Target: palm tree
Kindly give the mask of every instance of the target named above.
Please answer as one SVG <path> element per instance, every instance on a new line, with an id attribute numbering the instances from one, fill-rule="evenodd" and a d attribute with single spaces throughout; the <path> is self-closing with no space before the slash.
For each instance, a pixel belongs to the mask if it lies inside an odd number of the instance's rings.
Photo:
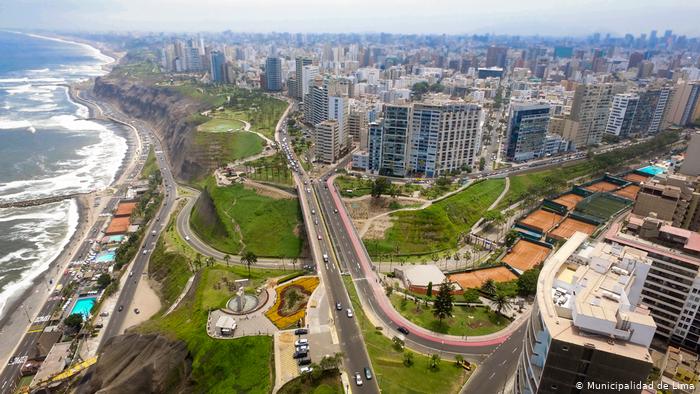
<path id="1" fill-rule="evenodd" d="M 229 254 L 226 254 L 223 259 L 227 266 L 229 266 L 230 258 L 231 258 Z"/>
<path id="2" fill-rule="evenodd" d="M 251 265 L 255 264 L 257 261 L 257 257 L 253 252 L 249 251 L 244 251 L 244 252 L 241 257 L 241 261 L 247 265 L 248 271 L 248 276 L 250 280 L 250 275 Z"/>
<path id="3" fill-rule="evenodd" d="M 295 257 L 291 259 L 293 260 L 292 261 L 293 269 L 296 270 L 296 268 L 295 267 L 298 259 L 299 258 Z"/>
<path id="4" fill-rule="evenodd" d="M 464 253 L 463 251 L 462 258 L 467 262 L 471 262 L 471 260 L 472 256 L 470 252 L 466 251 Z M 466 265 L 465 263 L 465 267 L 466 269 Z"/>
<path id="5" fill-rule="evenodd" d="M 499 316 L 503 310 L 507 310 L 513 307 L 512 297 L 500 291 L 495 293 L 494 302 Z"/>
<path id="6" fill-rule="evenodd" d="M 215 259 L 211 256 L 209 256 L 206 260 L 206 266 L 208 267 L 212 267 L 214 265 L 215 261 Z"/>
<path id="7" fill-rule="evenodd" d="M 456 271 L 460 258 L 461 260 L 461 256 L 459 252 L 455 252 L 453 256 L 453 258 L 455 262 L 455 269 Z"/>
<path id="8" fill-rule="evenodd" d="M 491 295 L 495 294 L 497 289 L 495 283 L 496 282 L 492 279 L 488 279 L 482 284 L 481 289 L 484 293 L 491 294 Z"/>

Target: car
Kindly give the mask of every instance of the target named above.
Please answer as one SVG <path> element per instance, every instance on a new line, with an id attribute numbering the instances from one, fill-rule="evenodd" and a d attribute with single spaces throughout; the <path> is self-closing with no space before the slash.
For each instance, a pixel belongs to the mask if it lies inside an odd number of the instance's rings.
<path id="1" fill-rule="evenodd" d="M 342 308 L 342 304 L 339 302 L 337 302 L 336 305 L 336 310 L 340 311 L 344 308 Z"/>
<path id="2" fill-rule="evenodd" d="M 302 359 L 307 357 L 308 355 L 308 351 L 304 350 L 298 350 L 294 352 L 293 357 L 295 359 Z"/>
<path id="3" fill-rule="evenodd" d="M 121 305 L 118 307 L 118 311 L 121 312 L 123 309 L 124 308 L 123 305 Z"/>
<path id="4" fill-rule="evenodd" d="M 307 365 L 311 364 L 311 359 L 309 358 L 308 358 L 297 359 L 299 360 L 297 362 L 299 366 Z"/>
<path id="5" fill-rule="evenodd" d="M 311 212 L 312 215 L 315 215 L 316 213 L 315 209 L 312 209 Z"/>
<path id="6" fill-rule="evenodd" d="M 322 236 L 319 234 L 317 237 L 318 240 L 322 240 Z"/>
<path id="7" fill-rule="evenodd" d="M 296 329 L 294 333 L 296 335 L 303 335 L 308 334 L 308 329 L 304 328 L 298 328 L 300 329 Z"/>
<path id="8" fill-rule="evenodd" d="M 352 318 L 353 317 L 353 313 L 351 309 L 349 307 L 346 312 L 346 314 L 348 318 Z"/>
<path id="9" fill-rule="evenodd" d="M 319 224 L 317 219 L 314 219 L 314 224 L 317 225 Z"/>
<path id="10" fill-rule="evenodd" d="M 399 332 L 405 335 L 409 335 L 409 330 L 404 327 L 400 326 L 397 329 Z"/>
<path id="11" fill-rule="evenodd" d="M 355 375 L 355 381 L 357 386 L 362 386 L 363 384 L 363 382 L 361 376 L 359 372 L 356 372 Z"/>
<path id="12" fill-rule="evenodd" d="M 336 213 L 338 213 L 338 209 L 335 209 L 334 207 L 334 213 L 338 214 Z"/>
<path id="13" fill-rule="evenodd" d="M 296 347 L 304 345 L 307 345 L 308 347 L 308 339 L 307 339 L 303 338 L 305 339 L 300 339 L 294 342 Z"/>
<path id="14" fill-rule="evenodd" d="M 367 367 L 364 368 L 364 373 L 365 377 L 367 380 L 371 380 L 372 379 L 372 375 L 371 370 Z"/>
<path id="15" fill-rule="evenodd" d="M 190 241 L 190 237 L 189 236 L 185 236 L 185 240 L 188 241 Z"/>
<path id="16" fill-rule="evenodd" d="M 303 374 L 312 372 L 313 368 L 308 366 L 304 366 L 299 369 L 300 374 Z"/>
<path id="17" fill-rule="evenodd" d="M 302 346 L 295 347 L 296 351 L 301 352 L 308 352 L 309 350 L 309 346 L 307 345 L 300 345 Z"/>
<path id="18" fill-rule="evenodd" d="M 141 311 L 137 308 L 135 308 L 134 311 L 135 314 L 139 314 L 140 312 Z"/>
<path id="19" fill-rule="evenodd" d="M 133 276 L 133 272 L 132 270 L 129 274 L 129 277 L 132 277 Z"/>
<path id="20" fill-rule="evenodd" d="M 146 255 L 148 251 L 149 250 L 145 249 L 143 251 L 143 255 Z"/>

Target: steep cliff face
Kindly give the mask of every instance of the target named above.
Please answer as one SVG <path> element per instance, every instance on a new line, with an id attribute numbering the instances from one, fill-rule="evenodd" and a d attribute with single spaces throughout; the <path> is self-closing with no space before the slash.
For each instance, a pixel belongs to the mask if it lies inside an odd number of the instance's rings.
<path id="1" fill-rule="evenodd" d="M 206 109 L 204 104 L 196 102 L 172 90 L 166 88 L 137 84 L 128 80 L 101 77 L 96 79 L 93 92 L 99 97 L 112 103 L 128 115 L 149 123 L 164 143 L 164 150 L 172 166 L 174 174 L 177 178 L 188 181 L 203 175 L 213 169 L 204 167 L 192 159 L 191 149 L 197 124 L 192 120 L 192 115 L 200 112 Z"/>
<path id="2" fill-rule="evenodd" d="M 150 393 L 185 393 L 192 392 L 190 382 L 191 365 L 192 361 L 185 343 L 180 341 L 172 341 L 162 336 L 155 334 L 144 335 L 136 334 L 126 334 L 112 338 L 106 343 L 97 363 L 89 368 L 75 389 L 76 394 L 99 393 L 107 394 Z"/>

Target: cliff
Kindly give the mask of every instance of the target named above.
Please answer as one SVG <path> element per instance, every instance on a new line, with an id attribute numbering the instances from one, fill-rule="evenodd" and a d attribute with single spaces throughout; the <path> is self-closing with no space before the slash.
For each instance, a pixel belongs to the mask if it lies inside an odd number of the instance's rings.
<path id="1" fill-rule="evenodd" d="M 193 153 L 193 141 L 197 124 L 194 115 L 206 109 L 206 104 L 198 102 L 182 95 L 175 90 L 136 82 L 126 79 L 114 78 L 108 76 L 96 78 L 93 90 L 96 96 L 113 104 L 128 116 L 142 120 L 150 125 L 163 143 L 163 148 L 172 167 L 174 176 L 185 181 L 190 181 L 204 175 L 214 169 L 203 166 L 193 158 L 199 156 Z"/>
<path id="2" fill-rule="evenodd" d="M 184 393 L 191 392 L 190 380 L 191 366 L 192 361 L 185 343 L 180 341 L 172 341 L 160 335 L 154 334 L 143 335 L 137 334 L 127 334 L 112 338 L 106 343 L 97 363 L 90 367 L 75 388 L 75 393 L 79 394 L 88 393 L 119 394 L 164 393 Z"/>

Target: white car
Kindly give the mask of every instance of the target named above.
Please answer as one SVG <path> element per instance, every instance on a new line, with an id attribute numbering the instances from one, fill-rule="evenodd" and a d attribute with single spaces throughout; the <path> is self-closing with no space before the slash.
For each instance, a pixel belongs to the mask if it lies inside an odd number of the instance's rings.
<path id="1" fill-rule="evenodd" d="M 300 374 L 308 373 L 312 372 L 313 368 L 309 366 L 304 366 L 299 369 Z"/>
<path id="2" fill-rule="evenodd" d="M 300 339 L 296 341 L 295 342 L 295 347 L 304 346 L 308 346 L 308 339 L 303 338 L 305 339 Z"/>
<path id="3" fill-rule="evenodd" d="M 346 312 L 348 318 L 352 318 L 353 317 L 353 313 L 351 309 L 348 308 Z"/>
<path id="4" fill-rule="evenodd" d="M 357 386 L 362 386 L 363 384 L 363 382 L 361 376 L 359 372 L 356 372 L 355 375 L 355 379 Z"/>

